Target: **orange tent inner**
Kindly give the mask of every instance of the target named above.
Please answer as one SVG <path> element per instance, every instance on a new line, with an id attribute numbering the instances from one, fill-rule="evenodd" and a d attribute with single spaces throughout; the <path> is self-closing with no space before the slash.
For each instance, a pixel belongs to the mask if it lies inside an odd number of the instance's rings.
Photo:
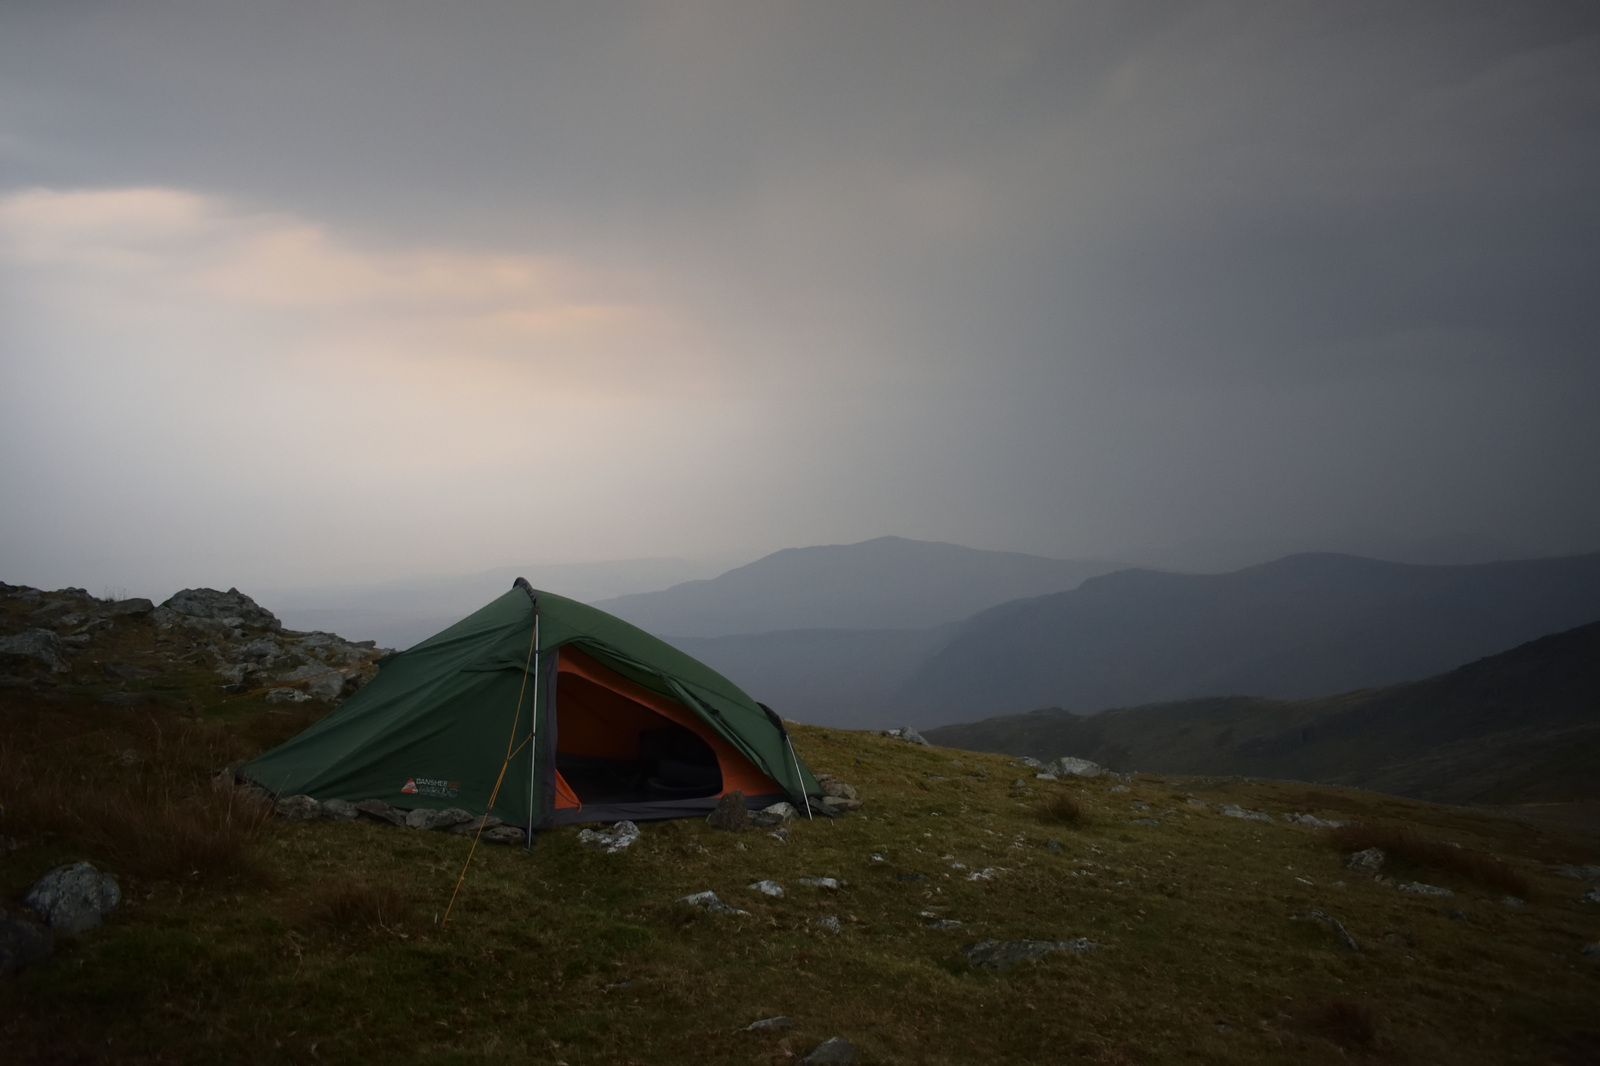
<path id="1" fill-rule="evenodd" d="M 708 748 L 720 773 L 720 785 L 710 784 L 702 794 L 718 796 L 737 789 L 749 796 L 781 793 L 783 789 L 686 707 L 630 681 L 572 647 L 562 647 L 557 656 L 556 724 L 558 763 L 648 768 L 652 748 L 664 740 L 678 750 Z M 557 768 L 556 807 L 561 810 L 582 807 L 587 801 L 584 783 L 574 788 Z M 696 739 L 692 740 L 679 735 L 683 730 Z"/>

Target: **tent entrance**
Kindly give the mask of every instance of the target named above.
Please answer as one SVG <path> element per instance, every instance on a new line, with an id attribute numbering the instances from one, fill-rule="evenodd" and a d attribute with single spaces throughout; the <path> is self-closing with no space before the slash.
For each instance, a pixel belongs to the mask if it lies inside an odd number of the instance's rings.
<path id="1" fill-rule="evenodd" d="M 555 817 L 560 822 L 629 818 L 676 817 L 695 810 L 710 809 L 725 790 L 739 789 L 753 797 L 782 792 L 776 784 L 684 706 L 628 680 L 569 645 L 558 650 L 555 692 Z"/>

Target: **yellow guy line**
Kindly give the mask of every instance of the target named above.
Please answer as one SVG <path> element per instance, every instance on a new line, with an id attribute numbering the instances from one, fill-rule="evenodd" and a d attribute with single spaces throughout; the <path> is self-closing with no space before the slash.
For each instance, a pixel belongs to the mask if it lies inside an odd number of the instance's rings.
<path id="1" fill-rule="evenodd" d="M 440 924 L 441 928 L 448 922 L 453 905 L 471 862 L 483 830 L 488 811 L 493 809 L 509 763 L 521 746 L 515 743 L 517 727 L 520 720 L 520 711 L 528 681 L 529 671 L 537 640 L 538 628 L 535 624 L 524 669 L 524 674 L 519 690 L 516 712 L 513 719 L 506 757 L 485 809 L 486 813 L 480 819 L 471 847 Z M 536 700 L 533 714 L 536 713 Z"/>

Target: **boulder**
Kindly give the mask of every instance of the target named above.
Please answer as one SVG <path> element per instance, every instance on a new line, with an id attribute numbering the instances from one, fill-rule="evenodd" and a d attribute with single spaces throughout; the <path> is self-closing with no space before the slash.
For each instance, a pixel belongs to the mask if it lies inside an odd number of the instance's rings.
<path id="1" fill-rule="evenodd" d="M 749 824 L 749 816 L 742 791 L 734 790 L 726 793 L 720 799 L 716 808 L 706 817 L 707 824 L 715 829 L 733 832 L 743 831 Z"/>
<path id="2" fill-rule="evenodd" d="M 1386 860 L 1386 856 L 1382 849 L 1373 847 L 1350 854 L 1346 861 L 1347 868 L 1358 873 L 1376 875 L 1380 873 Z"/>
<path id="3" fill-rule="evenodd" d="M 883 735 L 900 739 L 912 744 L 931 747 L 931 743 L 913 728 L 907 726 L 884 731 Z"/>
<path id="4" fill-rule="evenodd" d="M 797 818 L 800 814 L 793 805 L 787 802 L 779 802 L 757 812 L 752 812 L 749 816 L 750 824 L 760 828 L 764 828 L 784 824 Z"/>
<path id="5" fill-rule="evenodd" d="M 275 813 L 286 820 L 293 822 L 302 822 L 313 821 L 323 816 L 322 805 L 311 796 L 300 794 L 279 799 L 275 805 Z"/>
<path id="6" fill-rule="evenodd" d="M 341 799 L 329 799 L 322 802 L 322 815 L 327 818 L 338 820 L 353 820 L 357 818 L 359 813 L 355 804 L 349 801 Z"/>
<path id="7" fill-rule="evenodd" d="M 863 803 L 860 799 L 832 796 L 823 796 L 820 801 L 821 806 L 831 817 L 847 812 L 861 809 Z"/>
<path id="8" fill-rule="evenodd" d="M 107 618 L 130 617 L 141 617 L 149 614 L 156 608 L 151 600 L 144 598 L 128 598 L 102 602 L 93 608 L 95 614 Z"/>
<path id="9" fill-rule="evenodd" d="M 846 1066 L 859 1062 L 857 1050 L 853 1044 L 844 1038 L 835 1036 L 827 1039 L 798 1061 L 797 1066 Z"/>
<path id="10" fill-rule="evenodd" d="M 1085 937 L 1066 940 L 1053 941 L 1041 940 L 1022 940 L 1008 941 L 986 940 L 964 946 L 960 950 L 970 966 L 989 969 L 1004 969 L 1020 961 L 1040 959 L 1054 952 L 1066 952 L 1074 954 L 1085 954 L 1101 946 Z"/>
<path id="11" fill-rule="evenodd" d="M 579 832 L 578 839 L 581 844 L 612 854 L 623 851 L 640 838 L 641 833 L 635 822 L 624 820 L 615 823 L 610 830 L 583 829 Z"/>
<path id="12" fill-rule="evenodd" d="M 49 957 L 53 949 L 52 936 L 47 928 L 23 916 L 13 916 L 0 909 L 0 977 L 14 976 L 27 967 L 42 962 Z"/>
<path id="13" fill-rule="evenodd" d="M 765 895 L 781 899 L 785 894 L 783 889 L 778 882 L 771 880 L 762 880 L 747 886 L 752 890 L 757 891 Z"/>
<path id="14" fill-rule="evenodd" d="M 33 628 L 12 636 L 0 637 L 0 659 L 30 659 L 45 664 L 53 673 L 66 673 L 71 669 L 65 659 L 63 646 L 59 637 L 52 630 Z"/>
<path id="15" fill-rule="evenodd" d="M 41 917 L 51 929 L 70 934 L 82 932 L 100 925 L 103 918 L 120 903 L 120 888 L 112 876 L 100 871 L 86 861 L 55 867 L 34 883 L 22 902 Z"/>
<path id="16" fill-rule="evenodd" d="M 858 799 L 856 791 L 853 786 L 834 778 L 830 778 L 822 783 L 824 798 L 838 798 L 850 800 Z"/>
<path id="17" fill-rule="evenodd" d="M 383 801 L 376 799 L 368 799 L 355 804 L 356 809 L 360 815 L 395 825 L 406 825 L 406 813 L 395 808 Z"/>
<path id="18" fill-rule="evenodd" d="M 1054 764 L 1055 772 L 1061 776 L 1078 776 L 1088 778 L 1097 777 L 1103 772 L 1103 768 L 1094 762 L 1080 758 L 1068 756 L 1062 756 Z"/>
<path id="19" fill-rule="evenodd" d="M 235 628 L 245 624 L 277 631 L 283 627 L 272 613 L 259 606 L 253 599 L 234 588 L 224 592 L 206 588 L 180 590 L 160 606 L 178 615 L 217 621 Z"/>
<path id="20" fill-rule="evenodd" d="M 516 826 L 501 825 L 494 828 L 484 830 L 479 839 L 487 843 L 503 845 L 522 845 L 527 843 L 528 837 L 526 831 Z"/>

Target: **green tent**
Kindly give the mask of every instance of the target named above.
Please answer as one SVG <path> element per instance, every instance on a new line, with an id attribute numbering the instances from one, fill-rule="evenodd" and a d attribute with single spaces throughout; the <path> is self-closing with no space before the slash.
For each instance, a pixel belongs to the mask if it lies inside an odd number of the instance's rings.
<path id="1" fill-rule="evenodd" d="M 381 661 L 378 676 L 333 712 L 299 735 L 247 764 L 242 773 L 275 794 L 358 801 L 376 798 L 401 808 L 460 808 L 532 828 L 583 821 L 685 817 L 710 811 L 724 792 L 741 790 L 753 808 L 788 799 L 799 807 L 822 790 L 799 758 L 779 717 L 708 667 L 626 622 L 578 602 L 533 588 L 520 577 L 512 590 L 430 639 Z"/>

